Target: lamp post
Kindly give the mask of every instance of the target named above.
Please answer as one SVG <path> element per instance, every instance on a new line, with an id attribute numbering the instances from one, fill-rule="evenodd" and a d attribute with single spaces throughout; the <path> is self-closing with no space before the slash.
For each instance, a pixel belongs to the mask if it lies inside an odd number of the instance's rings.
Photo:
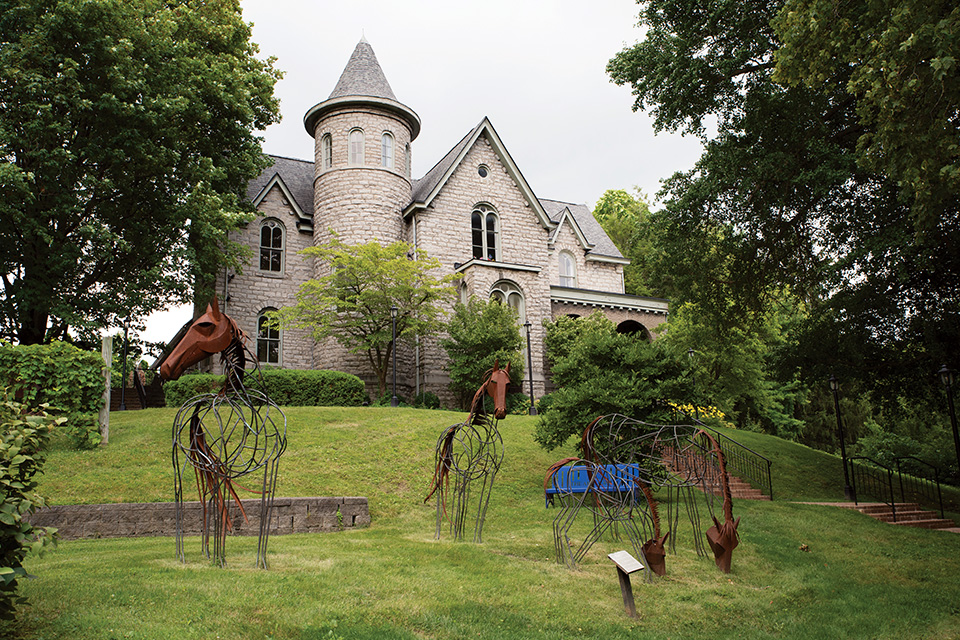
<path id="1" fill-rule="evenodd" d="M 948 402 L 948 406 L 958 461 L 958 466 L 960 466 L 960 435 L 958 435 L 958 428 L 957 421 L 953 399 L 954 372 L 945 365 L 942 366 L 938 373 L 945 388 Z"/>
<path id="2" fill-rule="evenodd" d="M 528 357 L 528 370 L 530 394 L 530 403 L 529 415 L 533 416 L 538 414 L 537 410 L 534 403 L 533 377 L 532 364 L 532 357 L 530 331 L 532 324 L 528 321 L 523 325 L 526 330 L 527 353 Z"/>
<path id="3" fill-rule="evenodd" d="M 838 393 L 839 387 L 839 383 L 835 377 L 831 374 L 829 381 L 830 388 L 832 392 L 834 400 L 835 410 L 839 434 L 842 461 L 844 476 L 844 495 L 847 500 L 856 502 L 855 492 L 850 484 L 849 479 L 845 449 L 845 437 L 839 407 Z"/>
<path id="4" fill-rule="evenodd" d="M 398 309 L 395 305 L 390 308 L 392 323 L 392 359 L 393 371 L 392 392 L 391 407 L 398 407 L 399 403 L 397 395 L 397 378 L 396 359 L 397 355 L 396 342 L 396 324 Z"/>
<path id="5" fill-rule="evenodd" d="M 124 329 L 124 339 L 122 353 L 122 373 L 120 391 L 120 402 L 118 410 L 122 411 L 126 411 L 125 398 L 126 372 L 128 341 L 128 330 L 127 319 L 125 319 L 123 327 Z"/>
<path id="6" fill-rule="evenodd" d="M 693 361 L 693 357 L 695 352 L 693 348 L 688 348 L 688 360 L 690 364 L 690 369 L 694 387 L 694 401 L 695 415 L 698 422 L 699 420 L 699 399 L 697 396 L 697 386 L 695 370 Z"/>

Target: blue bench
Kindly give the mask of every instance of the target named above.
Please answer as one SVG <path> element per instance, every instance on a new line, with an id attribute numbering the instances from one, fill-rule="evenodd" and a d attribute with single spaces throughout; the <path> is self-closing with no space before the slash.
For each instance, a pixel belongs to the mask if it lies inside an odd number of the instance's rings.
<path id="1" fill-rule="evenodd" d="M 603 465 L 595 468 L 591 484 L 591 475 L 587 466 L 581 465 L 560 467 L 554 474 L 550 486 L 545 487 L 545 505 L 548 509 L 554 495 L 581 494 L 589 492 L 610 493 L 616 492 L 623 493 L 636 491 L 639 474 L 639 464 L 618 464 L 616 465 Z"/>

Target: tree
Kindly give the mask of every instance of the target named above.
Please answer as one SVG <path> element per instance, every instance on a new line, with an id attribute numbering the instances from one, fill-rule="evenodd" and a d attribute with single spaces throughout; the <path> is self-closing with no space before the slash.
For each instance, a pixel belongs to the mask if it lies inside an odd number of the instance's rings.
<path id="1" fill-rule="evenodd" d="M 333 337 L 351 352 L 366 355 L 371 369 L 376 374 L 380 396 L 386 391 L 386 377 L 395 348 L 393 341 L 391 307 L 397 308 L 396 329 L 398 338 L 407 340 L 432 334 L 442 327 L 443 308 L 454 296 L 453 283 L 460 275 L 437 276 L 433 272 L 441 267 L 440 262 L 402 241 L 383 246 L 375 242 L 350 246 L 336 238 L 325 244 L 307 248 L 300 253 L 318 260 L 329 267 L 328 275 L 309 280 L 299 287 L 296 305 L 281 309 L 277 316 L 283 326 L 308 329 L 317 342 Z"/>
<path id="2" fill-rule="evenodd" d="M 656 343 L 652 344 L 635 335 L 617 333 L 614 324 L 598 312 L 587 318 L 562 318 L 546 324 L 548 356 L 550 360 L 552 379 L 559 389 L 552 393 L 549 409 L 540 416 L 534 436 L 539 445 L 548 451 L 563 446 L 571 436 L 581 434 L 591 421 L 602 415 L 616 413 L 655 423 L 661 423 L 668 419 L 669 411 L 665 401 L 688 398 L 689 387 L 676 360 L 665 355 Z"/>
<path id="3" fill-rule="evenodd" d="M 25 344 L 65 337 L 69 328 L 90 330 L 118 324 L 118 319 L 140 317 L 175 300 L 188 301 L 195 284 L 202 288 L 221 265 L 240 267 L 241 250 L 226 234 L 251 217 L 245 194 L 246 184 L 267 165 L 254 132 L 280 119 L 272 88 L 280 76 L 271 60 L 259 60 L 237 0 L 58 0 L 0 0 L 0 219 L 0 274 L 4 287 L 0 303 L 0 333 Z"/>
<path id="4" fill-rule="evenodd" d="M 624 256 L 630 259 L 631 263 L 624 267 L 624 285 L 625 293 L 636 295 L 661 295 L 655 290 L 654 277 L 650 270 L 652 243 L 649 220 L 650 210 L 644 196 L 639 190 L 633 195 L 623 190 L 608 190 L 599 199 L 594 209 L 593 214 L 609 237 Z"/>
<path id="5" fill-rule="evenodd" d="M 835 371 L 846 379 L 857 378 L 884 403 L 906 390 L 905 379 L 922 380 L 921 371 L 936 371 L 938 354 L 960 351 L 960 251 L 960 217 L 955 193 L 943 201 L 943 211 L 924 234 L 916 234 L 911 202 L 904 202 L 898 173 L 862 161 L 859 142 L 879 126 L 865 119 L 848 87 L 856 69 L 840 63 L 828 82 L 814 88 L 802 83 L 778 84 L 773 77 L 780 41 L 770 22 L 783 14 L 780 0 L 712 0 L 692 6 L 678 0 L 655 0 L 644 3 L 640 21 L 648 28 L 644 41 L 619 53 L 607 66 L 615 82 L 633 86 L 636 108 L 651 108 L 657 129 L 680 130 L 702 137 L 706 149 L 694 169 L 664 182 L 665 209 L 654 215 L 659 264 L 686 301 L 703 302 L 736 323 L 767 317 L 787 290 L 809 305 L 809 316 L 799 336 L 793 362 L 811 384 Z M 899 121 L 903 136 L 925 136 L 913 120 Z M 794 378 L 785 368 L 777 380 L 784 385 Z M 828 340 L 809 340 L 810 335 L 831 336 Z"/>
<path id="6" fill-rule="evenodd" d="M 857 159 L 865 168 L 881 172 L 897 182 L 910 200 L 916 229 L 928 233 L 944 214 L 956 211 L 950 204 L 960 192 L 960 46 L 960 7 L 952 0 L 911 0 L 838 3 L 831 0 L 787 0 L 772 23 L 782 43 L 775 53 L 776 67 L 775 80 L 834 92 L 841 89 L 854 99 L 861 129 L 857 145 Z"/>
<path id="7" fill-rule="evenodd" d="M 450 387 L 458 396 L 464 409 L 496 361 L 502 369 L 509 363 L 511 381 L 515 384 L 522 383 L 524 372 L 524 362 L 521 351 L 524 343 L 519 328 L 516 310 L 496 300 L 482 300 L 472 296 L 466 304 L 459 302 L 454 305 L 454 312 L 446 327 L 449 337 L 440 341 L 449 356 Z"/>

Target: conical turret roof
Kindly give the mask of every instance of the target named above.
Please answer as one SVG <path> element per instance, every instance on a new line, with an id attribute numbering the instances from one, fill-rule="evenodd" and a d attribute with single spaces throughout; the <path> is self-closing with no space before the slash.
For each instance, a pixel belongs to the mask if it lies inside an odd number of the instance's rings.
<path id="1" fill-rule="evenodd" d="M 378 62 L 373 48 L 363 37 L 354 50 L 333 91 L 327 99 L 311 108 L 304 116 L 304 125 L 308 133 L 313 137 L 317 122 L 326 114 L 335 109 L 347 106 L 364 108 L 373 107 L 386 110 L 406 121 L 411 131 L 411 142 L 416 138 L 420 130 L 420 119 L 414 111 L 398 101 Z"/>
<path id="2" fill-rule="evenodd" d="M 340 77 L 338 82 L 328 99 L 332 99 L 347 96 L 366 96 L 383 98 L 396 101 L 397 99 L 378 62 L 372 47 L 364 38 L 357 45 Z"/>

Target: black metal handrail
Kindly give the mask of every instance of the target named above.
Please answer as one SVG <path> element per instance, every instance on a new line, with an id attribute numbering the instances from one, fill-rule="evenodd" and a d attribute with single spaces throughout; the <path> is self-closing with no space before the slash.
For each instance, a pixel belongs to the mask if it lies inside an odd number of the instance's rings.
<path id="1" fill-rule="evenodd" d="M 864 495 L 868 495 L 891 507 L 894 522 L 897 521 L 892 469 L 866 456 L 854 456 L 849 458 L 850 466 L 850 476 L 853 487 L 855 504 L 859 504 L 859 499 Z M 869 464 L 856 464 L 856 461 L 864 461 Z"/>
<path id="2" fill-rule="evenodd" d="M 728 472 L 732 470 L 736 476 L 769 495 L 770 500 L 773 500 L 772 478 L 772 461 L 712 427 L 708 426 L 685 410 L 674 407 L 675 410 L 679 410 L 686 418 L 694 422 L 701 428 L 711 432 L 720 447 L 725 459 Z"/>
<path id="3" fill-rule="evenodd" d="M 939 469 L 935 466 L 913 456 L 900 456 L 895 459 L 897 470 L 901 500 L 907 503 L 907 496 L 923 504 L 931 504 L 935 501 L 938 505 L 941 519 L 945 517 L 939 476 Z M 933 481 L 915 472 L 905 474 L 902 467 L 904 461 L 911 461 L 911 464 L 919 463 L 921 470 L 932 471 Z"/>

